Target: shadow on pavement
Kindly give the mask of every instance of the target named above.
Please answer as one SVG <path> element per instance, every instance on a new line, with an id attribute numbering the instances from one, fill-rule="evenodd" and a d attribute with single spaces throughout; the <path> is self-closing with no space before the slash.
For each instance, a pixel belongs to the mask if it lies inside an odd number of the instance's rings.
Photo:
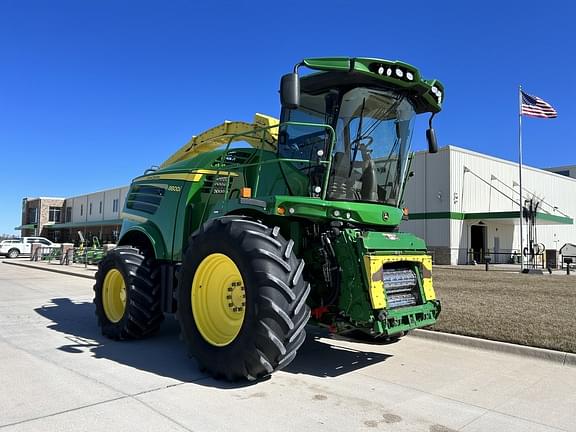
<path id="1" fill-rule="evenodd" d="M 253 384 L 254 383 L 228 383 L 212 379 L 200 371 L 194 359 L 187 356 L 184 344 L 180 341 L 178 324 L 173 317 L 168 316 L 158 333 L 144 340 L 118 342 L 108 339 L 102 335 L 96 321 L 93 304 L 88 302 L 74 302 L 67 298 L 53 298 L 51 302 L 34 310 L 40 315 L 53 322 L 46 327 L 52 330 L 64 333 L 69 343 L 57 348 L 72 355 L 88 351 L 96 358 L 105 358 L 138 369 L 185 382 L 195 382 L 202 385 L 221 388 L 236 388 Z M 308 337 L 295 359 L 284 371 L 296 374 L 303 374 L 321 377 L 334 377 L 384 361 L 390 356 L 386 354 L 362 351 L 334 345 L 328 341 L 319 339 L 329 337 L 328 333 L 320 329 L 313 327 L 308 329 Z"/>

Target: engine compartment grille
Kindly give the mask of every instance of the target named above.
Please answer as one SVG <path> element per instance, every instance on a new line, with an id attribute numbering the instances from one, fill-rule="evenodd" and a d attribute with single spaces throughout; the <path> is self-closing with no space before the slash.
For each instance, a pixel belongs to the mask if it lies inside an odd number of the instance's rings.
<path id="1" fill-rule="evenodd" d="M 388 308 L 394 308 L 417 305 L 419 300 L 419 289 L 416 272 L 410 269 L 388 269 L 384 268 L 382 271 L 382 278 L 384 283 L 384 287 L 387 299 Z"/>

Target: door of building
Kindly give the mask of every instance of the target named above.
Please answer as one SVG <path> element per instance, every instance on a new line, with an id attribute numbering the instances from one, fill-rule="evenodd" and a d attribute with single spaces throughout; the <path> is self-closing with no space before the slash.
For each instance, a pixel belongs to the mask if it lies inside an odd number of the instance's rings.
<path id="1" fill-rule="evenodd" d="M 486 249 L 486 225 L 472 225 L 470 229 L 471 243 L 471 248 L 473 251 L 473 258 L 476 263 L 484 263 L 484 256 Z"/>

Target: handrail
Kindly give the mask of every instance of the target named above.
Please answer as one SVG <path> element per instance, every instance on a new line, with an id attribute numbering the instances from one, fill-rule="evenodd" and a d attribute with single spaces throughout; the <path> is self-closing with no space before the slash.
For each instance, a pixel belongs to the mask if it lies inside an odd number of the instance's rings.
<path id="1" fill-rule="evenodd" d="M 231 165 L 226 166 L 226 171 L 223 171 L 223 176 L 230 178 L 232 171 L 252 166 L 258 166 L 258 170 L 254 192 L 257 197 L 257 193 L 262 165 L 266 164 L 286 162 L 305 163 L 316 163 L 322 165 L 327 165 L 323 178 L 321 197 L 324 201 L 326 199 L 329 177 L 332 164 L 332 155 L 335 142 L 335 132 L 332 126 L 326 124 L 298 122 L 285 122 L 258 128 L 244 132 L 230 135 L 230 139 L 222 153 L 223 155 L 227 154 L 233 141 L 239 141 L 239 137 L 251 137 L 258 133 L 262 133 L 262 137 L 260 141 L 260 145 L 257 149 L 259 152 L 259 161 L 254 163 Z M 262 155 L 264 151 L 266 132 L 274 128 L 278 128 L 289 125 L 296 126 L 325 128 L 330 136 L 330 142 L 327 154 L 327 160 L 319 160 L 283 158 L 277 158 L 265 161 L 262 161 Z M 204 207 L 201 221 L 205 220 L 206 213 L 209 206 L 216 182 L 212 182 L 209 196 Z M 229 180 L 226 181 L 225 197 L 228 197 Z"/>

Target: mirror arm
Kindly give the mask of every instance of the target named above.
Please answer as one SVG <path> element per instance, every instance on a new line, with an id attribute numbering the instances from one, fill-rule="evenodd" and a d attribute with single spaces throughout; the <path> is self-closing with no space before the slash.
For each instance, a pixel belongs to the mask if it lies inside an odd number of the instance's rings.
<path id="1" fill-rule="evenodd" d="M 436 114 L 437 113 L 432 113 L 429 119 L 429 128 L 432 129 L 433 129 L 432 123 L 433 119 Z"/>
<path id="2" fill-rule="evenodd" d="M 299 63 L 295 64 L 293 71 L 293 73 L 298 74 L 298 70 L 300 67 L 305 65 L 304 61 Z"/>

